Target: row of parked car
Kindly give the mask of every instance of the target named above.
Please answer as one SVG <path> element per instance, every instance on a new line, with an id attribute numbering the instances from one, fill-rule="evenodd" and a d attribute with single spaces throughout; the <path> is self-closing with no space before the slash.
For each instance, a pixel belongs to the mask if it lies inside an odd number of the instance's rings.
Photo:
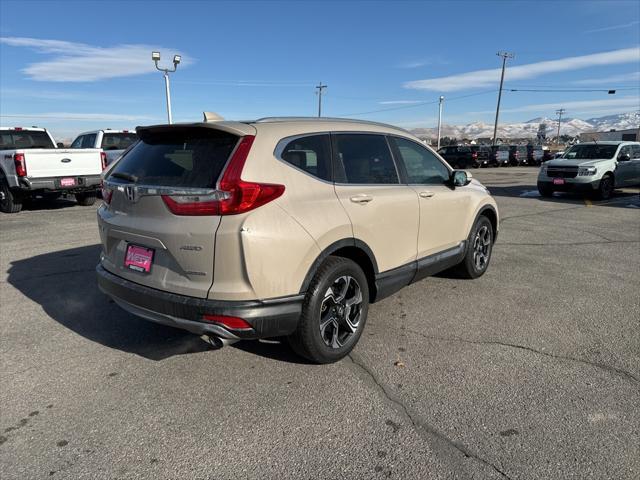
<path id="1" fill-rule="evenodd" d="M 484 145 L 456 145 L 439 148 L 438 153 L 454 168 L 469 168 L 511 166 L 531 165 L 538 166 L 543 162 L 552 159 L 551 152 L 542 148 L 541 146 L 527 145 L 498 145 L 494 146 Z"/>
<path id="2" fill-rule="evenodd" d="M 69 148 L 65 148 L 63 144 L 57 143 L 46 129 L 35 127 L 27 128 L 0 128 L 0 211 L 7 213 L 15 213 L 20 211 L 24 202 L 38 196 L 54 199 L 64 194 L 73 194 L 80 205 L 89 206 L 95 203 L 100 185 L 102 171 L 138 139 L 136 133 L 125 130 L 100 130 L 83 133 L 74 140 Z"/>

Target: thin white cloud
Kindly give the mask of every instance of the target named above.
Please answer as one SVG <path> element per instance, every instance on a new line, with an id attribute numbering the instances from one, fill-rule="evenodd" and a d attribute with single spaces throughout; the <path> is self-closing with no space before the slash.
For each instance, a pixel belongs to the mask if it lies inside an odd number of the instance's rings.
<path id="1" fill-rule="evenodd" d="M 94 121 L 98 122 L 107 121 L 146 121 L 157 120 L 157 117 L 142 115 L 116 114 L 102 113 L 84 113 L 62 112 L 47 112 L 45 113 L 18 113 L 0 114 L 0 118 L 13 118 L 36 119 L 72 120 L 89 121 Z"/>
<path id="2" fill-rule="evenodd" d="M 416 100 L 391 100 L 389 101 L 382 101 L 378 102 L 379 104 L 384 105 L 401 105 L 405 104 L 407 105 L 424 103 L 424 101 Z"/>
<path id="3" fill-rule="evenodd" d="M 169 65 L 174 54 L 182 55 L 181 68 L 190 64 L 194 61 L 176 49 L 136 44 L 126 44 L 109 47 L 101 47 L 85 44 L 58 40 L 21 37 L 0 37 L 0 43 L 8 46 L 15 47 L 29 48 L 41 54 L 50 54 L 51 59 L 40 62 L 32 63 L 22 70 L 30 79 L 38 81 L 67 82 L 89 82 L 106 79 L 144 74 L 156 71 L 150 57 L 152 51 L 160 51 L 164 54 Z"/>
<path id="4" fill-rule="evenodd" d="M 636 63 L 640 61 L 640 47 L 629 48 L 594 54 L 579 56 L 515 66 L 509 66 L 504 77 L 510 81 L 521 80 L 564 71 L 568 71 L 597 66 L 617 64 Z M 497 85 L 500 79 L 501 68 L 480 70 L 443 77 L 405 82 L 404 88 L 438 91 L 442 92 L 455 91 L 476 88 L 484 88 Z"/>
<path id="5" fill-rule="evenodd" d="M 626 23 L 615 25 L 610 26 L 601 28 L 593 29 L 584 31 L 583 33 L 587 34 L 592 33 L 602 32 L 614 30 L 630 28 L 640 24 L 640 21 L 634 21 Z"/>
<path id="6" fill-rule="evenodd" d="M 572 85 L 597 85 L 608 84 L 614 87 L 616 82 L 620 83 L 624 82 L 639 81 L 640 79 L 640 71 L 636 72 L 633 72 L 605 77 L 599 78 L 584 79 L 578 80 L 571 82 Z"/>
<path id="7" fill-rule="evenodd" d="M 553 112 L 559 108 L 564 108 L 570 112 L 567 113 L 572 115 L 579 109 L 586 111 L 595 111 L 598 109 L 615 109 L 619 111 L 622 109 L 636 109 L 640 108 L 640 96 L 625 96 L 625 97 L 597 100 L 571 101 L 559 103 L 533 104 L 510 108 L 501 108 L 500 113 L 537 112 Z M 485 114 L 495 113 L 495 109 L 476 112 L 468 112 L 468 115 Z"/>

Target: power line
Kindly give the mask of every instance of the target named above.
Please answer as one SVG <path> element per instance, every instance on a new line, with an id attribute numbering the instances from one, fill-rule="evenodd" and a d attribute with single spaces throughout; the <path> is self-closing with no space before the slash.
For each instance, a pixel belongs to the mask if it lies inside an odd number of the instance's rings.
<path id="1" fill-rule="evenodd" d="M 508 89 L 508 91 L 513 92 L 605 92 L 609 94 L 614 94 L 618 90 L 640 90 L 639 88 L 635 88 L 630 88 L 608 89 Z"/>

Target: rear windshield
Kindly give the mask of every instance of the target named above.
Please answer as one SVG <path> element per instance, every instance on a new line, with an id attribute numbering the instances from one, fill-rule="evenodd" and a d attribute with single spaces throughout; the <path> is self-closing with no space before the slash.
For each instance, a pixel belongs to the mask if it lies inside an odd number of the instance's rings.
<path id="1" fill-rule="evenodd" d="M 137 184 L 145 185 L 195 188 L 213 188 L 238 140 L 238 136 L 207 128 L 184 128 L 168 127 L 162 129 L 141 132 L 141 139 L 116 165 L 109 175 L 109 180 L 118 182 L 129 183 L 125 178 L 133 178 Z M 121 176 L 113 175 L 120 172 Z"/>
<path id="2" fill-rule="evenodd" d="M 613 158 L 618 147 L 617 145 L 575 145 L 563 154 L 563 158 L 572 159 L 609 159 Z"/>
<path id="3" fill-rule="evenodd" d="M 102 141 L 101 148 L 106 151 L 111 150 L 122 150 L 126 149 L 138 139 L 136 133 L 122 132 L 124 133 L 104 133 Z"/>
<path id="4" fill-rule="evenodd" d="M 45 148 L 49 149 L 57 147 L 52 142 L 48 134 L 43 131 L 22 131 L 6 130 L 4 131 L 0 131 L 0 150 L 22 149 Z"/>

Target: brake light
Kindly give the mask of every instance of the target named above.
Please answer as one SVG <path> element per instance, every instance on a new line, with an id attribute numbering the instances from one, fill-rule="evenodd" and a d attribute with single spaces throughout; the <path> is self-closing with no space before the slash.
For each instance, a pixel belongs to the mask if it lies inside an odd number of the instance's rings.
<path id="1" fill-rule="evenodd" d="M 102 168 L 103 172 L 106 168 L 107 166 L 107 156 L 105 152 L 101 151 L 100 154 Z"/>
<path id="2" fill-rule="evenodd" d="M 104 186 L 104 184 L 102 184 L 101 192 L 103 201 L 107 204 L 110 204 L 112 198 L 113 192 L 113 190 Z"/>
<path id="3" fill-rule="evenodd" d="M 233 330 L 251 330 L 254 328 L 243 319 L 238 317 L 218 315 L 208 314 L 203 315 L 203 320 L 220 325 L 228 329 Z"/>
<path id="4" fill-rule="evenodd" d="M 16 173 L 18 177 L 27 177 L 27 171 L 25 158 L 23 153 L 14 153 L 14 161 Z"/>
<path id="5" fill-rule="evenodd" d="M 21 131 L 24 129 L 21 127 L 14 127 L 14 131 Z"/>
<path id="6" fill-rule="evenodd" d="M 259 207 L 281 196 L 285 189 L 285 185 L 250 182 L 241 179 L 242 171 L 255 137 L 251 136 L 244 136 L 240 141 L 218 185 L 217 191 L 210 195 L 204 196 L 162 196 L 163 200 L 171 212 L 177 215 L 190 215 L 194 216 L 207 215 L 231 215 L 243 213 Z"/>
<path id="7" fill-rule="evenodd" d="M 472 159 L 476 160 L 478 157 L 478 153 L 476 152 L 472 152 L 472 156 L 471 154 Z"/>

